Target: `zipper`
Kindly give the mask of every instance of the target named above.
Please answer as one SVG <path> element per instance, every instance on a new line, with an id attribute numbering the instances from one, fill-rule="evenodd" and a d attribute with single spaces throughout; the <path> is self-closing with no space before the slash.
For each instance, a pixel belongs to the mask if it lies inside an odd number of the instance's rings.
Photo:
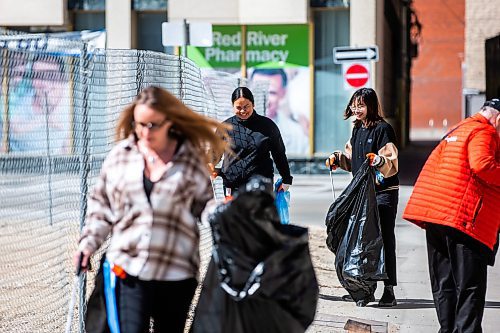
<path id="1" fill-rule="evenodd" d="M 481 197 L 478 202 L 475 208 L 473 217 L 472 222 L 472 226 L 474 229 L 475 225 L 476 219 L 480 210 L 482 207 L 482 201 L 483 201 L 482 197 Z"/>

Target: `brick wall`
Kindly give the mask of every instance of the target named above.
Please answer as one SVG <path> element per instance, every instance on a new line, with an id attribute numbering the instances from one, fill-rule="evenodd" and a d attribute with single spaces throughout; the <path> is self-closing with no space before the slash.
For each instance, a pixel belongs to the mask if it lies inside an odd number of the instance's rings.
<path id="1" fill-rule="evenodd" d="M 425 140 L 439 139 L 447 129 L 461 119 L 462 99 L 462 74 L 461 65 L 464 57 L 465 9 L 465 0 L 445 0 L 441 1 L 429 0 L 414 0 L 414 8 L 423 26 L 422 35 L 419 51 L 419 56 L 414 60 L 411 73 L 412 80 L 410 126 L 410 140 L 416 140 L 420 139 Z M 428 122 L 433 122 L 434 126 L 430 126 Z"/>
<path id="2" fill-rule="evenodd" d="M 485 40 L 489 38 L 494 37 L 500 34 L 500 0 L 467 0 L 465 12 L 466 21 L 465 40 L 465 56 L 466 66 L 464 87 L 484 91 L 485 87 Z"/>

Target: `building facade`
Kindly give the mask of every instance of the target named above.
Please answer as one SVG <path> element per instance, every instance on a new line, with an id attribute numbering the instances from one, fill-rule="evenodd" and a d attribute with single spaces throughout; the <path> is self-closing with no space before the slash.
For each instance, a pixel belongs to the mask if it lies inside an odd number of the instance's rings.
<path id="1" fill-rule="evenodd" d="M 465 0 L 465 59 L 463 67 L 463 102 L 463 114 L 468 115 L 477 111 L 486 97 L 491 98 L 496 97 L 500 97 L 500 84 L 498 78 L 490 80 L 490 84 L 496 83 L 494 87 L 487 87 L 487 77 L 492 77 L 491 72 L 496 70 L 498 74 L 498 65 L 500 62 L 500 54 L 498 47 L 493 49 L 493 52 L 488 54 L 489 58 L 490 72 L 486 72 L 487 65 L 486 64 L 487 57 L 485 53 L 485 42 L 500 35 L 500 7 L 498 1 L 477 0 Z M 486 91 L 490 91 L 490 96 L 486 96 Z"/>
<path id="2" fill-rule="evenodd" d="M 492 1 L 482 0 L 457 0 L 450 4 L 428 0 L 414 0 L 413 5 L 422 26 L 419 45 L 419 56 L 415 61 L 411 72 L 412 82 L 410 140 L 439 140 L 451 127 L 462 119 L 476 112 L 481 106 L 485 99 L 487 75 L 486 64 L 485 44 L 487 40 L 500 35 L 500 7 Z M 489 58 L 497 58 L 496 62 L 492 59 L 491 64 L 500 64 L 500 53 L 493 49 Z M 495 97 L 493 92 L 500 88 L 491 88 L 491 97 Z M 492 65 L 491 73 L 499 65 Z M 498 82 L 493 76 L 492 82 Z"/>
<path id="3" fill-rule="evenodd" d="M 410 140 L 417 141 L 438 140 L 446 133 L 449 127 L 459 122 L 462 117 L 462 66 L 464 62 L 465 26 L 465 0 L 456 0 L 452 6 L 444 6 L 443 3 L 430 0 L 414 0 L 414 8 L 422 25 L 419 47 L 419 55 L 414 61 L 411 72 L 412 84 L 410 126 Z"/>
<path id="4" fill-rule="evenodd" d="M 31 24 L 33 18 L 27 16 L 14 24 L 0 22 L 0 26 L 31 31 L 50 31 L 93 30 L 106 29 L 107 48 L 134 48 L 161 51 L 167 51 L 161 43 L 161 22 L 185 19 L 189 22 L 204 21 L 212 23 L 218 38 L 213 40 L 219 44 L 219 58 L 231 54 L 239 58 L 228 68 L 221 68 L 252 79 L 272 68 L 275 72 L 286 71 L 287 92 L 273 92 L 270 96 L 281 95 L 280 108 L 287 109 L 287 118 L 283 121 L 282 130 L 289 131 L 292 139 L 299 137 L 304 138 L 290 144 L 290 155 L 298 159 L 322 158 L 334 149 L 341 149 L 350 136 L 352 122 L 343 120 L 343 113 L 350 96 L 355 89 L 365 86 L 373 87 L 380 96 L 385 118 L 395 127 L 401 145 L 408 141 L 411 49 L 409 34 L 411 17 L 411 1 L 385 0 L 211 0 L 204 1 L 184 0 L 37 0 L 45 5 L 63 9 L 63 22 L 49 19 L 42 23 Z M 335 63 L 333 57 L 333 47 L 378 47 L 378 61 L 361 61 L 361 67 L 356 67 L 356 62 Z M 17 16 L 23 17 L 21 7 L 12 6 L 8 9 L 10 17 Z M 192 49 L 186 54 L 194 59 L 201 54 L 206 55 L 205 51 Z M 361 73 L 349 71 L 361 68 Z M 207 68 L 219 66 L 208 64 Z M 231 41 L 239 45 L 229 45 Z"/>

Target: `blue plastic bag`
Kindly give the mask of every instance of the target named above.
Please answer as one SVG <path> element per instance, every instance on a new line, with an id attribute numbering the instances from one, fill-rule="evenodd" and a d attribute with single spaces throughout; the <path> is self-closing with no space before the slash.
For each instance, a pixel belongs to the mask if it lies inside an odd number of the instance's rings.
<path id="1" fill-rule="evenodd" d="M 107 317 L 108 325 L 111 333 L 120 333 L 119 321 L 118 314 L 115 291 L 116 285 L 116 275 L 112 272 L 111 265 L 106 259 L 103 264 L 104 283 L 106 303 Z"/>
<path id="2" fill-rule="evenodd" d="M 280 177 L 276 182 L 274 188 L 276 195 L 275 200 L 275 204 L 282 224 L 289 224 L 290 222 L 289 214 L 290 192 L 288 191 L 278 190 L 282 183 L 282 179 Z"/>

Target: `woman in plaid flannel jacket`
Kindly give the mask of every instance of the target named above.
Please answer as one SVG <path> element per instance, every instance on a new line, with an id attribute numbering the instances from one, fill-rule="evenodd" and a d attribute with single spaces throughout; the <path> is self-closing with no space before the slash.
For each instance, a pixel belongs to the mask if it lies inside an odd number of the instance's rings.
<path id="1" fill-rule="evenodd" d="M 104 161 L 100 175 L 90 195 L 86 222 L 75 258 L 75 264 L 86 269 L 90 257 L 111 234 L 106 257 L 117 276 L 116 299 L 121 332 L 147 332 L 151 316 L 154 320 L 155 332 L 182 332 L 190 303 L 197 285 L 199 262 L 199 234 L 197 222 L 208 201 L 214 198 L 208 169 L 209 153 L 223 153 L 226 149 L 226 143 L 218 133 L 228 133 L 225 125 L 196 113 L 167 91 L 157 87 L 148 87 L 141 92 L 123 112 L 117 128 L 118 144 L 113 148 Z"/>

